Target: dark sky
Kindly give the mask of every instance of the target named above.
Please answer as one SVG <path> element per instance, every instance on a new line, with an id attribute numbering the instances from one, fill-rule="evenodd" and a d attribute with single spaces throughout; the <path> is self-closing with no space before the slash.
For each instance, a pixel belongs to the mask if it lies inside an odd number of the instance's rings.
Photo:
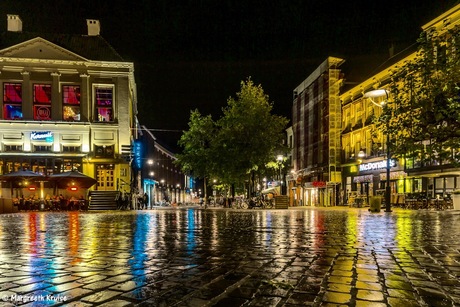
<path id="1" fill-rule="evenodd" d="M 45 0 L 41 1 L 23 0 L 1 0 L 0 7 L 4 20 L 0 29 L 6 30 L 6 14 L 18 14 L 23 19 L 23 31 L 45 32 L 86 33 L 86 18 L 92 18 L 101 20 L 101 35 L 127 60 L 135 63 L 139 102 L 139 118 L 142 124 L 152 129 L 161 142 L 175 150 L 175 145 L 181 133 L 161 130 L 186 130 L 191 109 L 198 108 L 202 114 L 213 114 L 217 119 L 228 98 L 239 90 L 241 81 L 251 77 L 256 84 L 260 83 L 274 104 L 274 112 L 290 118 L 293 89 L 298 85 L 329 55 L 347 58 L 360 54 L 366 55 L 386 52 L 392 43 L 397 49 L 415 42 L 423 25 L 459 2 L 450 0 L 385 0 L 334 1 L 330 0 L 176 0 L 103 1 L 93 0 Z"/>

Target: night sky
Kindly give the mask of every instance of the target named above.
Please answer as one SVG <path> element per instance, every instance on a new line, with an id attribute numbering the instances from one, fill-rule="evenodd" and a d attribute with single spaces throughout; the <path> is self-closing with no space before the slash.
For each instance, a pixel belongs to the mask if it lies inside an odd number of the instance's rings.
<path id="1" fill-rule="evenodd" d="M 212 114 L 216 118 L 221 115 L 221 108 L 225 106 L 228 97 L 233 96 L 239 90 L 241 81 L 251 77 L 256 84 L 261 84 L 274 106 L 275 113 L 291 118 L 292 92 L 327 56 L 338 56 L 347 59 L 354 56 L 386 53 L 392 43 L 397 51 L 415 42 L 424 24 L 455 5 L 460 1 L 436 0 L 426 1 L 414 0 L 360 1 L 304 0 L 240 0 L 236 1 L 222 0 L 147 0 L 133 1 L 61 0 L 35 1 L 1 0 L 0 5 L 1 31 L 6 31 L 6 14 L 19 14 L 23 21 L 23 30 L 33 32 L 55 32 L 77 34 L 86 34 L 86 18 L 100 19 L 101 25 L 101 35 L 127 60 L 135 63 L 140 123 L 151 129 L 163 144 L 177 152 L 176 142 L 182 133 L 173 131 L 187 129 L 190 110 L 198 108 L 202 114 Z"/>

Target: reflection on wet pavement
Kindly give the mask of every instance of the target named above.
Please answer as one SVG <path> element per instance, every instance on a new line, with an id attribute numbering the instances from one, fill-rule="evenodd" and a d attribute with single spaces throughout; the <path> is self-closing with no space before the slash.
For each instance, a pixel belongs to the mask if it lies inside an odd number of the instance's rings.
<path id="1" fill-rule="evenodd" d="M 120 212 L 34 212 L 0 215 L 0 297 L 6 304 L 19 305 L 25 303 L 55 305 L 77 302 L 88 305 L 127 306 L 131 305 L 150 306 L 282 306 L 334 304 L 365 306 L 407 305 L 412 306 L 452 306 L 460 304 L 460 211 L 408 211 L 395 209 L 393 213 L 372 213 L 358 209 L 231 210 L 217 209 L 206 210 L 189 208 L 178 209 Z"/>

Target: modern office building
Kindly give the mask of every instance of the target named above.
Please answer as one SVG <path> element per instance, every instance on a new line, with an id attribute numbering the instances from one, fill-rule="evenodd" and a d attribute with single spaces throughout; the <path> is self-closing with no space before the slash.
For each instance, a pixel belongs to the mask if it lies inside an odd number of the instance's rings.
<path id="1" fill-rule="evenodd" d="M 136 85 L 134 75 L 134 63 L 126 62 L 100 34 L 100 24 L 98 20 L 87 20 L 87 33 L 80 35 L 71 35 L 23 31 L 22 19 L 16 15 L 7 15 L 8 31 L 2 34 L 0 41 L 0 92 L 3 99 L 0 111 L 0 175 L 20 170 L 29 170 L 45 175 L 75 170 L 97 179 L 97 183 L 90 189 L 102 191 L 115 191 L 119 189 L 122 182 L 134 185 L 129 162 L 121 156 L 122 145 L 130 146 L 136 138 L 138 125 L 136 117 Z M 12 197 L 11 193 L 27 193 L 27 186 L 17 187 L 15 191 L 3 183 L 2 197 Z M 41 188 L 41 194 L 53 192 L 50 182 L 43 182 Z M 59 193 L 72 193 L 64 190 Z M 73 193 L 83 193 L 77 190 Z"/>

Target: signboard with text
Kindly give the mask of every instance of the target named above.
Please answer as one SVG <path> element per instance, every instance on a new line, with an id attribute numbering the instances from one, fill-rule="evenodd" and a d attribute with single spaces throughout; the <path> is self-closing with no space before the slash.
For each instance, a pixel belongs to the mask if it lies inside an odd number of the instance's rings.
<path id="1" fill-rule="evenodd" d="M 383 160 L 381 161 L 376 162 L 364 163 L 359 165 L 359 171 L 369 171 L 383 169 L 387 168 L 387 160 Z M 390 168 L 396 166 L 396 162 L 394 159 L 390 159 Z"/>
<path id="2" fill-rule="evenodd" d="M 35 141 L 40 141 L 53 142 L 53 133 L 50 131 L 32 131 L 30 135 L 30 140 Z"/>

